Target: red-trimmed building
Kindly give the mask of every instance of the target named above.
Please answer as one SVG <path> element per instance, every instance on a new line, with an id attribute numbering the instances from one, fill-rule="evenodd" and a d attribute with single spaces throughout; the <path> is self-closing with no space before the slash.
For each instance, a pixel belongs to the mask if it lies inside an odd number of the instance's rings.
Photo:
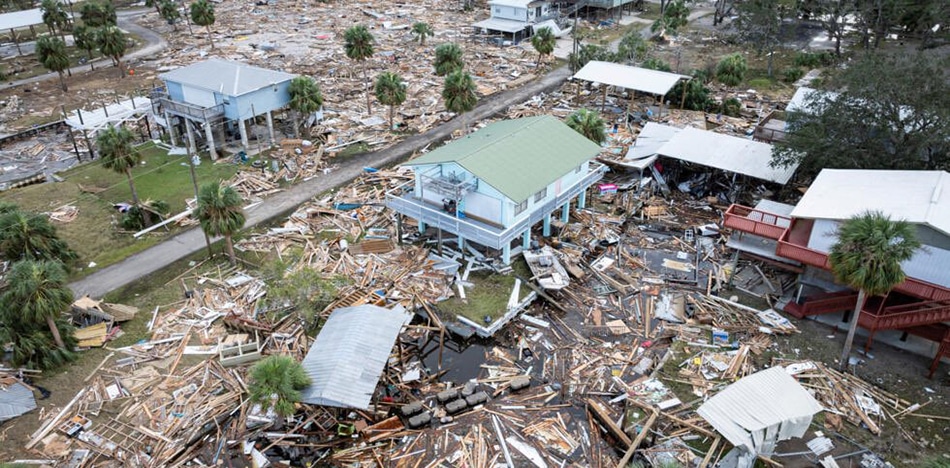
<path id="1" fill-rule="evenodd" d="M 725 214 L 724 225 L 735 230 L 729 245 L 745 253 L 800 273 L 797 298 L 785 307 L 785 311 L 799 318 L 854 309 L 857 293 L 833 281 L 827 254 L 837 239 L 836 230 L 844 220 L 867 211 L 879 211 L 895 219 L 904 220 L 916 225 L 918 238 L 924 246 L 902 266 L 908 278 L 887 295 L 868 298 L 859 318 L 859 325 L 870 332 L 866 347 L 870 347 L 875 333 L 881 330 L 896 330 L 939 343 L 930 371 L 934 373 L 942 357 L 950 355 L 950 172 L 934 171 L 822 170 L 796 207 L 768 202 L 754 208 L 733 204 Z"/>

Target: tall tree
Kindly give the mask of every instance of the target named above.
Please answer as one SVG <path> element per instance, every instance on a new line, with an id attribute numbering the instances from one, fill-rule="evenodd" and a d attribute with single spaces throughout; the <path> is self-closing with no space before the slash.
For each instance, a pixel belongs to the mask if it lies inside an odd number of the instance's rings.
<path id="1" fill-rule="evenodd" d="M 145 0 L 145 6 L 148 7 L 154 8 L 157 14 L 158 13 L 160 17 L 161 16 L 162 16 L 161 12 L 160 3 L 164 0 Z"/>
<path id="2" fill-rule="evenodd" d="M 842 223 L 837 233 L 838 238 L 829 255 L 829 261 L 833 273 L 838 281 L 858 290 L 857 302 L 850 320 L 849 329 L 840 362 L 841 369 L 846 368 L 859 316 L 868 296 L 883 295 L 905 280 L 905 274 L 901 266 L 902 262 L 909 260 L 920 246 L 914 226 L 904 221 L 894 221 L 880 212 L 867 212 L 855 216 Z"/>
<path id="3" fill-rule="evenodd" d="M 846 32 L 846 22 L 848 17 L 853 13 L 855 4 L 850 0 L 819 0 L 814 2 L 816 9 L 814 12 L 818 20 L 829 37 L 835 41 L 835 54 L 841 56 L 841 44 Z"/>
<path id="4" fill-rule="evenodd" d="M 606 139 L 606 133 L 604 121 L 597 112 L 586 109 L 579 109 L 568 116 L 566 123 L 569 127 L 595 143 L 602 144 Z"/>
<path id="5" fill-rule="evenodd" d="M 773 74 L 773 57 L 777 48 L 783 43 L 786 31 L 783 27 L 784 20 L 791 17 L 795 10 L 795 0 L 750 0 L 741 2 L 737 5 L 738 15 L 735 24 L 740 39 L 754 45 L 759 55 L 767 54 L 767 73 L 770 78 Z"/>
<path id="6" fill-rule="evenodd" d="M 178 4 L 173 0 L 162 0 L 158 5 L 160 15 L 167 23 L 172 25 L 174 30 L 177 31 L 177 24 L 181 17 L 181 15 Z"/>
<path id="7" fill-rule="evenodd" d="M 542 27 L 535 31 L 535 33 L 530 40 L 533 47 L 539 54 L 536 67 L 540 65 L 541 60 L 543 56 L 553 53 L 556 43 L 556 39 L 550 27 Z"/>
<path id="8" fill-rule="evenodd" d="M 246 220 L 243 208 L 244 201 L 234 188 L 224 185 L 219 182 L 214 182 L 201 187 L 198 198 L 198 205 L 195 215 L 199 221 L 202 228 L 209 236 L 224 236 L 226 248 L 232 264 L 236 264 L 237 260 L 233 248 L 232 236 L 243 228 Z"/>
<path id="9" fill-rule="evenodd" d="M 58 73 L 59 78 L 63 92 L 68 91 L 64 76 L 69 67 L 69 59 L 65 44 L 61 38 L 50 36 L 39 37 L 36 43 L 36 52 L 40 63 L 47 69 Z"/>
<path id="10" fill-rule="evenodd" d="M 344 50 L 347 57 L 361 64 L 364 86 L 368 81 L 365 61 L 374 55 L 374 47 L 375 39 L 366 27 L 362 25 L 356 25 L 347 29 L 344 34 Z M 372 113 L 369 88 L 367 86 L 366 95 L 367 112 Z"/>
<path id="11" fill-rule="evenodd" d="M 618 44 L 617 51 L 617 59 L 625 61 L 631 61 L 635 63 L 640 63 L 646 59 L 650 49 L 649 43 L 644 39 L 639 30 L 635 28 L 624 35 Z"/>
<path id="12" fill-rule="evenodd" d="M 453 72 L 464 68 L 463 51 L 461 47 L 454 43 L 443 43 L 436 47 L 434 65 L 436 75 L 441 76 L 445 76 Z"/>
<path id="13" fill-rule="evenodd" d="M 300 401 L 302 397 L 300 391 L 310 385 L 311 380 L 304 370 L 301 364 L 288 355 L 270 355 L 257 363 L 250 369 L 250 381 L 248 385 L 249 399 L 253 404 L 259 404 L 264 412 L 273 407 L 276 414 L 284 418 L 292 416 L 295 412 L 295 404 Z"/>
<path id="14" fill-rule="evenodd" d="M 61 39 L 65 42 L 65 34 L 64 30 L 68 22 L 68 16 L 61 3 L 57 0 L 42 0 L 41 4 L 42 16 L 42 20 L 51 33 L 60 35 Z"/>
<path id="15" fill-rule="evenodd" d="M 426 37 L 430 37 L 434 35 L 434 32 L 428 23 L 422 22 L 417 22 L 412 25 L 411 34 L 417 37 L 420 45 L 424 46 L 425 44 Z"/>
<path id="16" fill-rule="evenodd" d="M 662 11 L 661 16 L 651 26 L 651 31 L 660 36 L 667 35 L 676 35 L 679 29 L 688 24 L 689 9 L 686 4 L 686 0 L 674 0 L 667 5 Z"/>
<path id="17" fill-rule="evenodd" d="M 394 108 L 403 103 L 406 99 L 406 85 L 398 74 L 391 72 L 383 72 L 377 78 L 374 88 L 375 95 L 381 104 L 389 106 L 389 126 L 390 130 L 394 130 Z"/>
<path id="18" fill-rule="evenodd" d="M 291 80 L 289 87 L 290 100 L 289 107 L 293 112 L 295 137 L 299 137 L 299 119 L 301 115 L 308 116 L 319 110 L 323 104 L 323 98 L 322 93 L 318 84 L 312 77 L 306 76 L 298 76 Z"/>
<path id="19" fill-rule="evenodd" d="M 110 2 L 84 2 L 80 8 L 80 16 L 84 25 L 93 28 L 100 28 L 106 26 L 117 26 L 117 17 L 115 9 Z"/>
<path id="20" fill-rule="evenodd" d="M 0 215 L 0 256 L 9 261 L 31 260 L 40 261 L 58 261 L 67 264 L 77 258 L 76 253 L 63 241 L 59 238 L 56 229 L 45 215 L 13 209 Z"/>
<path id="21" fill-rule="evenodd" d="M 106 26 L 99 29 L 97 41 L 102 54 L 111 58 L 119 71 L 120 77 L 125 78 L 125 71 L 123 66 L 122 59 L 127 49 L 127 44 L 125 34 L 116 26 Z"/>
<path id="22" fill-rule="evenodd" d="M 98 49 L 97 36 L 97 32 L 94 28 L 84 25 L 78 25 L 73 29 L 73 34 L 75 45 L 78 48 L 86 51 L 88 61 L 92 70 L 94 70 L 93 57 L 93 51 Z"/>
<path id="23" fill-rule="evenodd" d="M 459 69 L 448 74 L 445 79 L 442 96 L 445 101 L 446 109 L 461 116 L 474 109 L 477 102 L 476 87 L 471 75 L 463 70 Z M 462 122 L 463 129 L 467 132 L 467 126 L 463 117 Z"/>
<path id="24" fill-rule="evenodd" d="M 788 132 L 785 140 L 777 143 L 773 150 L 773 164 L 783 166 L 799 163 L 799 175 L 815 175 L 823 168 L 912 170 L 950 170 L 950 58 L 921 52 L 911 55 L 868 54 L 850 64 L 834 81 L 839 92 L 814 92 L 806 98 L 802 110 L 788 113 Z"/>
<path id="25" fill-rule="evenodd" d="M 215 10 L 213 5 L 207 0 L 198 0 L 190 5 L 190 14 L 192 22 L 200 26 L 205 26 L 207 31 L 210 45 L 212 50 L 214 50 L 214 45 L 212 37 L 211 27 L 215 22 Z"/>
<path id="26" fill-rule="evenodd" d="M 66 284 L 66 274 L 61 264 L 55 261 L 33 261 L 27 260 L 14 263 L 8 276 L 8 286 L 0 298 L 0 305 L 9 310 L 15 310 L 22 320 L 27 322 L 46 323 L 57 346 L 64 349 L 65 344 L 56 323 L 58 317 L 69 307 L 73 300 L 73 293 Z"/>
<path id="27" fill-rule="evenodd" d="M 110 125 L 105 129 L 99 132 L 97 136 L 97 145 L 103 167 L 126 175 L 129 185 L 132 199 L 135 206 L 143 209 L 143 217 L 146 225 L 151 226 L 151 219 L 149 211 L 141 207 L 140 200 L 135 187 L 132 174 L 132 168 L 136 167 L 141 161 L 141 155 L 133 144 L 134 137 L 131 131 L 124 126 L 117 127 Z"/>

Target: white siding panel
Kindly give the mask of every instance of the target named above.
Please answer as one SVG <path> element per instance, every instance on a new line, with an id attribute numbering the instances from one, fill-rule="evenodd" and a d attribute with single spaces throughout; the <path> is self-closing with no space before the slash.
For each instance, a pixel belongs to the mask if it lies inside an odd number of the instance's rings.
<path id="1" fill-rule="evenodd" d="M 501 200 L 495 199 L 480 193 L 475 192 L 467 195 L 464 202 L 464 212 L 493 222 L 501 224 Z"/>
<path id="2" fill-rule="evenodd" d="M 183 85 L 182 88 L 184 98 L 187 103 L 199 106 L 208 107 L 212 107 L 216 104 L 213 92 L 199 89 Z"/>

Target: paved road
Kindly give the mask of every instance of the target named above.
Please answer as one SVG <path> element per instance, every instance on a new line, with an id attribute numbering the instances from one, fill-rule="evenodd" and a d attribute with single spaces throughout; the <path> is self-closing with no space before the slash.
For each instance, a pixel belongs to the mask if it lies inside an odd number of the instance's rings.
<path id="1" fill-rule="evenodd" d="M 412 136 L 388 149 L 349 159 L 336 170 L 327 175 L 321 175 L 268 198 L 261 204 L 247 211 L 247 227 L 253 227 L 290 213 L 300 205 L 316 195 L 345 184 L 357 177 L 365 167 L 384 167 L 397 164 L 431 143 L 445 140 L 463 124 L 461 119 L 455 118 L 423 134 Z M 193 228 L 146 250 L 133 255 L 118 263 L 111 265 L 69 285 L 77 295 L 87 294 L 97 298 L 151 274 L 179 260 L 206 248 L 204 238 L 200 228 Z M 539 93 L 555 89 L 571 75 L 567 67 L 562 67 L 520 88 L 499 93 L 484 100 L 471 112 L 464 117 L 464 122 L 471 123 L 491 116 L 503 110 L 511 104 L 522 102 Z"/>
<path id="2" fill-rule="evenodd" d="M 116 14 L 119 28 L 138 36 L 146 42 L 145 46 L 129 53 L 123 57 L 123 62 L 128 63 L 133 60 L 150 56 L 166 48 L 168 44 L 160 34 L 136 24 L 134 20 L 149 12 L 153 9 L 124 10 Z M 50 72 L 28 78 L 12 81 L 5 83 L 5 87 L 14 87 L 52 79 L 58 79 L 58 73 Z M 90 64 L 86 63 L 69 69 L 73 75 L 81 74 L 90 71 Z M 111 59 L 101 58 L 91 62 L 98 68 L 112 65 Z M 29 53 L 26 44 L 21 44 L 24 53 Z"/>

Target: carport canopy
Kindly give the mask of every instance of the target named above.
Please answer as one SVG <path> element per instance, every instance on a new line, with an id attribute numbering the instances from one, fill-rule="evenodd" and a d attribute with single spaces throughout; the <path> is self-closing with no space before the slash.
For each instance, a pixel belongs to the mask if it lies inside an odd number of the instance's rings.
<path id="1" fill-rule="evenodd" d="M 649 69 L 601 61 L 590 61 L 572 77 L 575 79 L 614 86 L 660 96 L 666 95 L 676 84 L 679 80 L 691 78 L 689 76 Z"/>

